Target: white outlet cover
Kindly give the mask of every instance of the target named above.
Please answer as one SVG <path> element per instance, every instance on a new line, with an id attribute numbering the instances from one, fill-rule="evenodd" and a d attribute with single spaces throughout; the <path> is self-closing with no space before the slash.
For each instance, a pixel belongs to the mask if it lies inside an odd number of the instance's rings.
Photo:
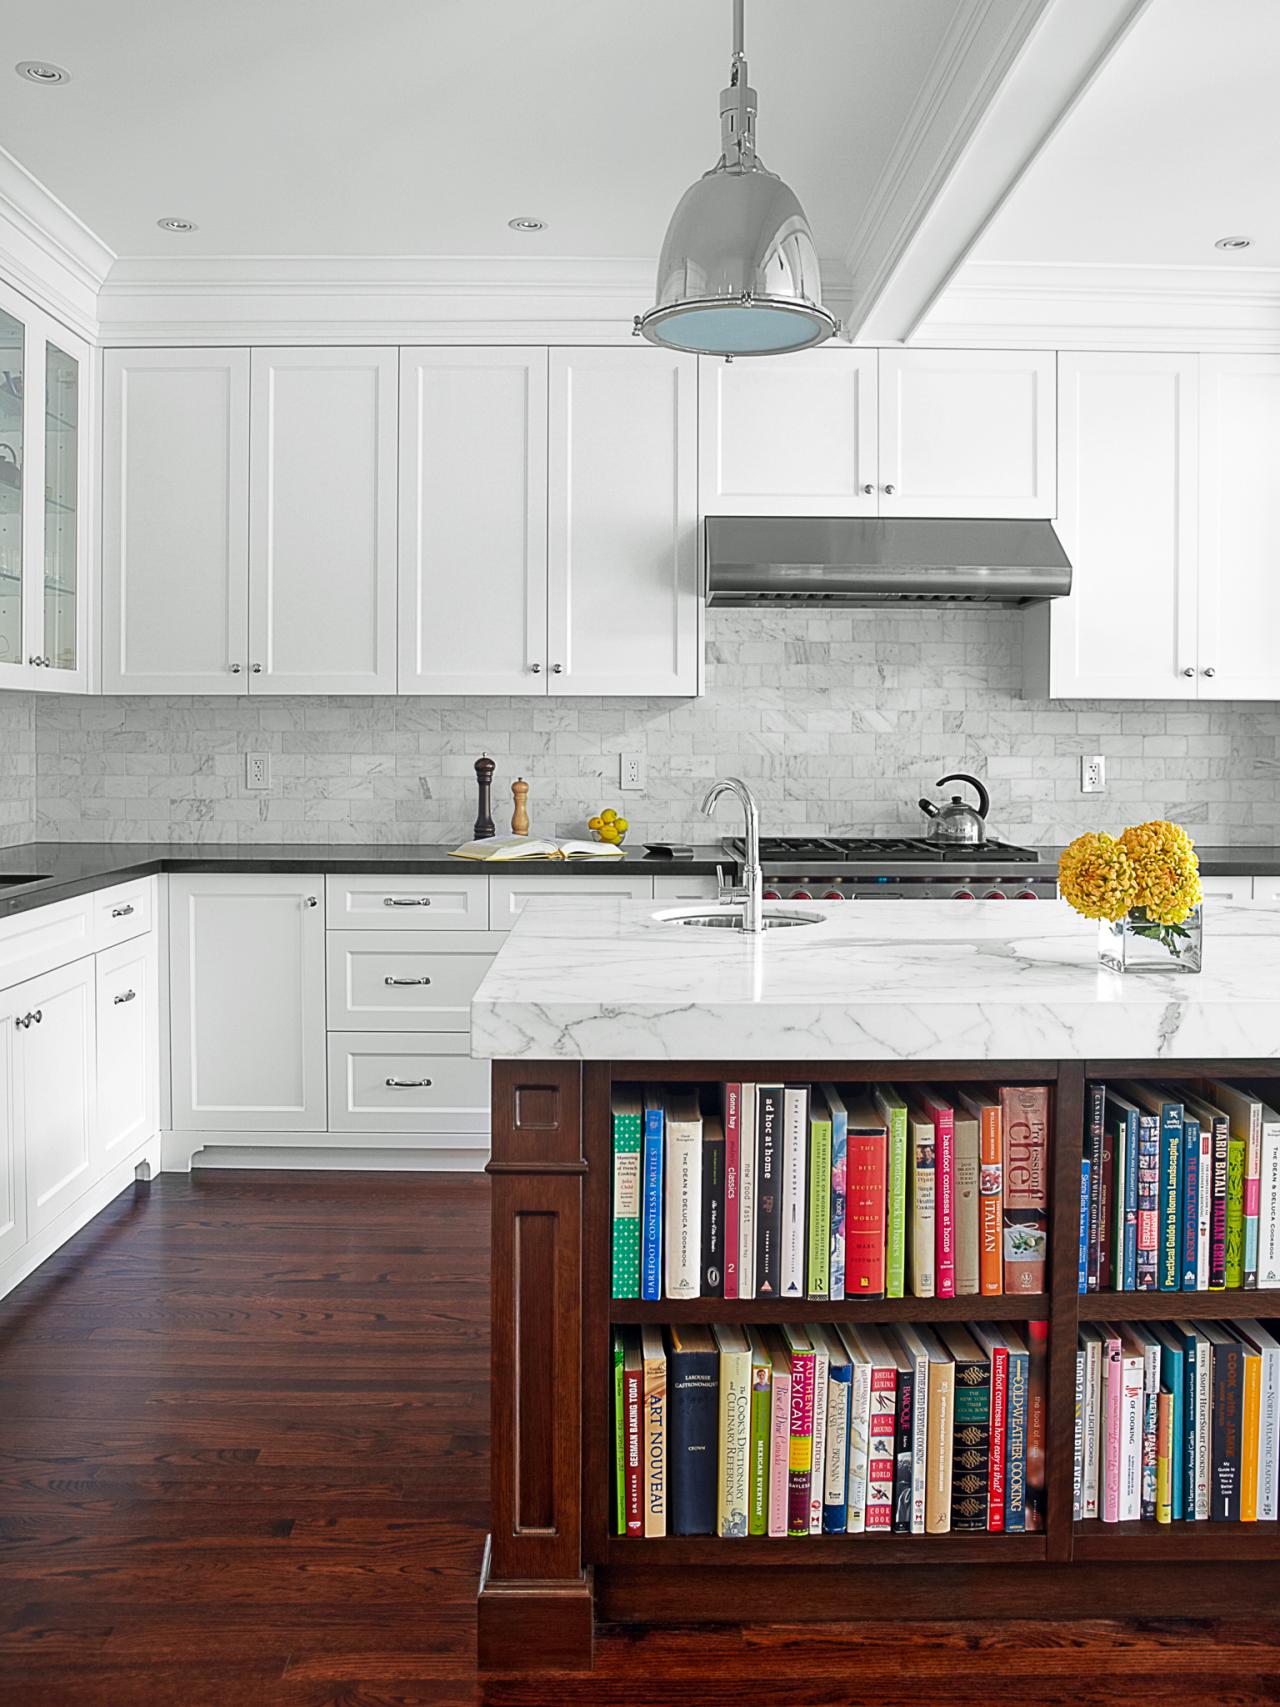
<path id="1" fill-rule="evenodd" d="M 270 755 L 248 753 L 246 757 L 245 787 L 249 789 L 269 789 L 271 785 L 270 776 Z"/>

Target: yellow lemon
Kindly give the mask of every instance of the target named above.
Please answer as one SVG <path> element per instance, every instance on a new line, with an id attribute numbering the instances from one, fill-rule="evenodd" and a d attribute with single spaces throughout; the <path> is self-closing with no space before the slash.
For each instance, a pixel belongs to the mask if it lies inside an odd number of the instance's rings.
<path id="1" fill-rule="evenodd" d="M 600 830 L 603 823 L 602 817 L 597 816 L 589 819 L 588 828 L 592 830 Z"/>
<path id="2" fill-rule="evenodd" d="M 618 817 L 615 821 L 614 828 L 620 832 L 624 832 L 630 827 L 628 822 L 625 818 Z"/>
<path id="3" fill-rule="evenodd" d="M 617 820 L 618 814 L 614 809 L 605 809 L 600 815 L 602 822 L 607 825 L 611 825 Z"/>
<path id="4" fill-rule="evenodd" d="M 602 841 L 613 844 L 620 842 L 621 837 L 620 833 L 614 825 L 606 825 L 600 830 L 599 834 Z"/>

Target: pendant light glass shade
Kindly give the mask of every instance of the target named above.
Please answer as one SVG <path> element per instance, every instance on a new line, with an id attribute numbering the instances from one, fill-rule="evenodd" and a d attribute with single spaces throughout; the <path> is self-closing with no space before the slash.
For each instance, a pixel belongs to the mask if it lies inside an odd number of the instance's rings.
<path id="1" fill-rule="evenodd" d="M 823 342 L 839 328 L 836 319 L 822 307 L 817 253 L 805 214 L 793 190 L 761 164 L 754 150 L 756 94 L 749 86 L 742 44 L 742 0 L 735 0 L 735 46 L 729 87 L 721 94 L 722 158 L 685 192 L 671 219 L 659 260 L 655 307 L 635 320 L 635 331 L 656 344 L 694 352 L 728 356 L 759 356 L 803 349 Z"/>

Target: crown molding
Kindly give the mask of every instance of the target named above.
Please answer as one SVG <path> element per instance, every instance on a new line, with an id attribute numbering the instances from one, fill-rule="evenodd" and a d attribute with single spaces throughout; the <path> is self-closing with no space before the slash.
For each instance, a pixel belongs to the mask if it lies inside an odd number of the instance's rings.
<path id="1" fill-rule="evenodd" d="M 7 151 L 0 149 L 0 267 L 12 284 L 85 338 L 93 338 L 97 330 L 97 296 L 115 258 L 113 251 Z"/>
<path id="2" fill-rule="evenodd" d="M 1028 265 L 969 263 L 960 271 L 913 336 L 912 344 L 939 347 L 1007 347 L 1264 352 L 1280 351 L 1280 269 L 1051 264 Z"/>

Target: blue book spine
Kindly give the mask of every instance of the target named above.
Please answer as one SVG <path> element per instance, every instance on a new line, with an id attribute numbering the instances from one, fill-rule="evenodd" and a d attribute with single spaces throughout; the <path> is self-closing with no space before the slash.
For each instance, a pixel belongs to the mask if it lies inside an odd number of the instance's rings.
<path id="1" fill-rule="evenodd" d="M 1008 1408 L 1006 1454 L 1006 1511 L 1005 1528 L 1007 1533 L 1022 1533 L 1026 1531 L 1026 1454 L 1028 1411 L 1029 1355 L 1010 1348 L 1008 1363 Z"/>
<path id="2" fill-rule="evenodd" d="M 1133 1291 L 1137 1289 L 1138 1172 L 1138 1119 L 1136 1113 L 1127 1113 L 1126 1118 L 1125 1147 L 1125 1185 L 1122 1290 Z"/>
<path id="3" fill-rule="evenodd" d="M 826 1533 L 847 1533 L 847 1452 L 849 1407 L 846 1402 L 846 1440 L 845 1473 L 840 1477 L 841 1497 L 835 1502 L 824 1500 L 823 1529 Z M 837 1367 L 830 1367 L 828 1376 L 829 1384 L 841 1384 L 850 1390 L 847 1397 L 851 1397 L 852 1363 Z M 815 1478 L 819 1467 L 814 1466 Z M 829 1402 L 828 1413 L 830 1418 L 831 1407 Z M 825 1464 L 822 1471 L 825 1479 Z M 828 1453 L 832 1449 L 828 1443 Z"/>
<path id="4" fill-rule="evenodd" d="M 1078 1292 L 1083 1293 L 1088 1291 L 1089 1268 L 1089 1235 L 1092 1164 L 1089 1157 L 1084 1157 L 1082 1163 L 1078 1263 Z"/>
<path id="5" fill-rule="evenodd" d="M 1183 1431 L 1185 1424 L 1185 1357 L 1181 1348 L 1162 1345 L 1161 1366 L 1161 1385 L 1171 1393 L 1170 1483 L 1171 1517 L 1175 1522 L 1185 1517 L 1185 1493 L 1186 1459 Z"/>
<path id="6" fill-rule="evenodd" d="M 663 1184 L 663 1108 L 659 1107 L 645 1107 L 642 1225 L 642 1299 L 659 1301 L 662 1296 L 662 1208 Z"/>
<path id="7" fill-rule="evenodd" d="M 1183 1133 L 1183 1162 L 1181 1176 L 1182 1209 L 1181 1213 L 1182 1267 L 1181 1290 L 1194 1291 L 1197 1285 L 1200 1147 L 1200 1129 L 1198 1119 L 1188 1114 L 1184 1114 Z"/>
<path id="8" fill-rule="evenodd" d="M 1177 1291 L 1181 1289 L 1182 1246 L 1181 1241 L 1181 1181 L 1183 1150 L 1183 1106 L 1174 1102 L 1164 1102 L 1161 1109 L 1160 1140 L 1160 1241 L 1158 1257 L 1158 1290 Z"/>
<path id="9" fill-rule="evenodd" d="M 1185 1366 L 1183 1414 L 1184 1418 L 1183 1451 L 1184 1481 L 1184 1517 L 1189 1520 L 1195 1519 L 1196 1457 L 1196 1445 L 1194 1421 L 1196 1416 L 1197 1346 L 1194 1332 L 1181 1334 Z"/>
<path id="10" fill-rule="evenodd" d="M 1160 1123 L 1158 1117 L 1139 1114 L 1136 1290 L 1153 1291 L 1157 1289 L 1157 1275 L 1160 1240 Z"/>

